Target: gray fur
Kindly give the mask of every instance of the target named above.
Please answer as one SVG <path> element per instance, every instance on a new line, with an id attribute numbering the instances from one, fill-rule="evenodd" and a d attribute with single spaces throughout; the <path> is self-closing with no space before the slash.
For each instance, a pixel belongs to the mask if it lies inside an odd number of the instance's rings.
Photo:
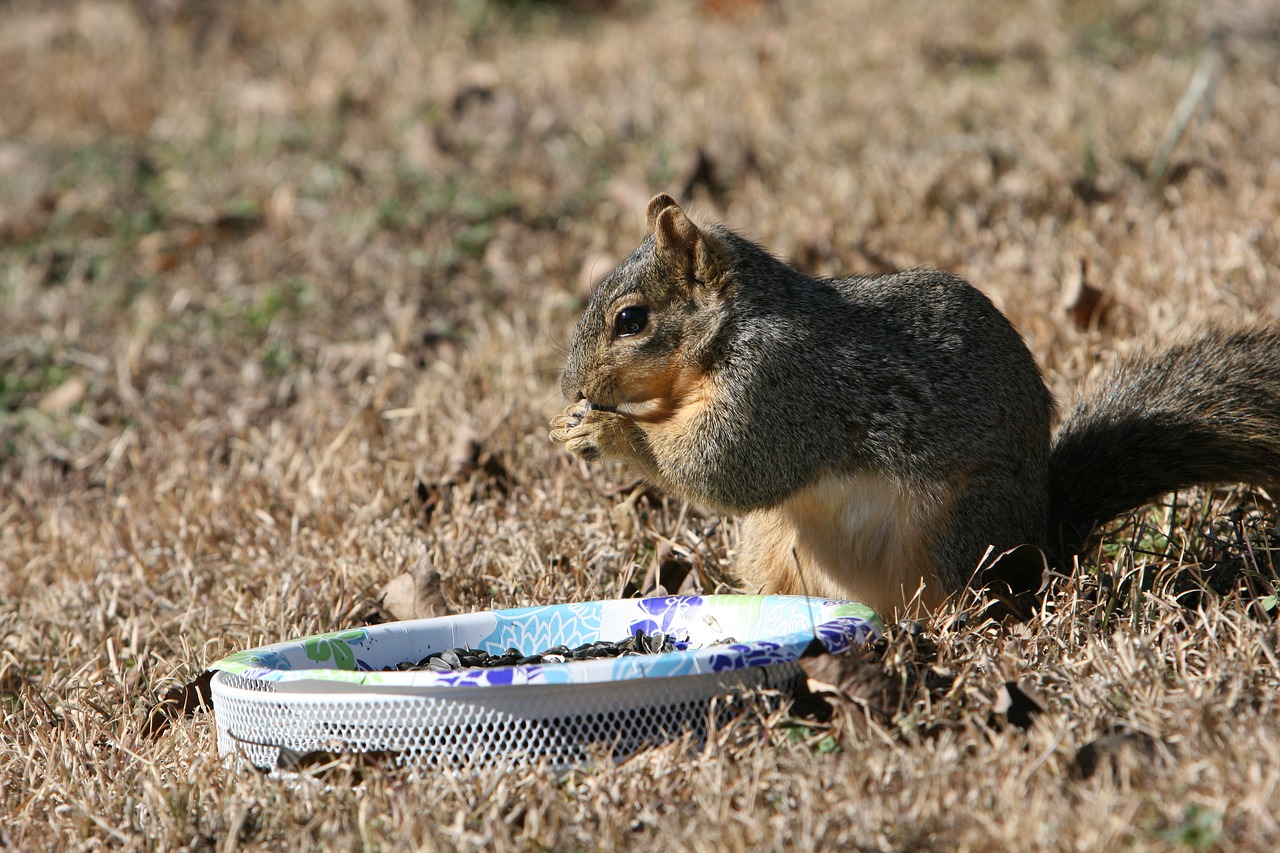
<path id="1" fill-rule="evenodd" d="M 1280 487 L 1280 326 L 1245 328 L 1209 327 L 1192 338 L 1179 338 L 1162 347 L 1149 347 L 1120 362 L 1084 390 L 1055 437 L 1049 484 L 1058 549 L 1066 556 L 1080 548 L 1098 525 L 1162 495 L 1197 484 L 1243 482 Z"/>
<path id="2" fill-rule="evenodd" d="M 989 547 L 999 551 L 1026 543 L 1047 547 L 1054 538 L 1062 554 L 1081 545 L 1094 524 L 1172 489 L 1204 481 L 1280 479 L 1280 329 L 1233 333 L 1213 331 L 1192 342 L 1128 361 L 1082 396 L 1049 447 L 1054 404 L 1027 346 L 1006 318 L 973 286 L 956 276 L 934 270 L 826 280 L 811 279 L 725 228 L 713 226 L 702 230 L 712 261 L 704 282 L 667 263 L 652 235 L 599 286 L 575 332 L 563 384 L 566 396 L 576 400 L 592 378 L 616 306 L 630 297 L 650 305 L 657 326 L 643 346 L 657 359 L 688 359 L 704 368 L 720 394 L 689 430 L 698 438 L 681 458 L 659 458 L 647 448 L 635 447 L 635 460 L 651 479 L 700 503 L 738 514 L 771 507 L 826 475 L 874 472 L 914 494 L 941 494 L 953 510 L 930 544 L 945 589 L 962 588 Z M 592 392 L 607 398 L 619 389 L 597 385 Z"/>

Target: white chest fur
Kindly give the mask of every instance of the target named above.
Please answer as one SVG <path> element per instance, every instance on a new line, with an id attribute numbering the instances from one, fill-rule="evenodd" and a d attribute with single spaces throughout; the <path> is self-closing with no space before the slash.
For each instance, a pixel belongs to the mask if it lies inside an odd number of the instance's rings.
<path id="1" fill-rule="evenodd" d="M 776 507 L 752 513 L 745 519 L 738 563 L 746 583 L 768 592 L 846 597 L 861 600 L 887 614 L 915 595 L 922 582 L 932 574 L 931 536 L 942 527 L 948 502 L 945 495 L 910 488 L 907 484 L 872 473 L 827 476 Z M 935 603 L 942 591 L 925 587 L 922 597 L 927 604 Z"/>

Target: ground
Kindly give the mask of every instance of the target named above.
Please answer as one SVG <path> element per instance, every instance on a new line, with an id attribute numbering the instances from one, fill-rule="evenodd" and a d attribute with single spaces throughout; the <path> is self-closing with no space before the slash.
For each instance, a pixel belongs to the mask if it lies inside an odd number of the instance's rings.
<path id="1" fill-rule="evenodd" d="M 693 587 L 731 590 L 735 524 L 636 487 L 628 471 L 577 462 L 547 441 L 565 343 L 592 283 L 640 239 L 647 197 L 669 190 L 698 218 L 727 222 L 815 275 L 939 266 L 974 280 L 1024 333 L 1060 401 L 1096 366 L 1140 339 L 1209 321 L 1280 319 L 1280 13 L 1268 2 L 891 3 L 637 0 L 205 3 L 10 0 L 0 20 L 0 719 L 0 844 L 23 849 L 117 848 L 984 849 L 1274 849 L 1280 845 L 1280 687 L 1273 587 L 1277 508 L 1266 492 L 1229 488 L 1182 494 L 1121 521 L 1026 621 L 994 620 L 973 600 L 894 629 L 864 660 L 888 700 L 838 700 L 828 723 L 796 711 L 733 724 L 699 750 L 682 743 L 565 776 L 532 770 L 458 778 L 344 764 L 297 786 L 220 764 L 206 712 L 149 731 L 150 708 L 217 658 L 258 644 L 361 624 L 383 585 L 428 554 L 455 610 L 616 597 L 635 587 L 656 553 L 692 567 Z M 1043 710 L 1021 728 L 994 703 L 1011 680 L 1037 695 Z"/>

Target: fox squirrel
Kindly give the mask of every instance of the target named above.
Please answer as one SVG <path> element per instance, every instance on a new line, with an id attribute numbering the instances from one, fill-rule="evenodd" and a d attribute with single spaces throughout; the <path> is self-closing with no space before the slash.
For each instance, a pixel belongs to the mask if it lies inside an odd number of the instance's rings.
<path id="1" fill-rule="evenodd" d="M 725 227 L 697 227 L 671 197 L 662 193 L 647 205 L 647 237 L 597 288 L 573 334 L 561 388 L 571 404 L 551 422 L 551 438 L 582 459 L 625 459 L 653 484 L 695 503 L 744 518 L 735 569 L 749 587 L 767 592 L 856 598 L 888 614 L 919 594 L 929 608 L 966 586 L 985 555 L 1029 543 L 1063 559 L 1080 550 L 1097 525 L 1166 493 L 1200 482 L 1280 483 L 1280 326 L 1211 330 L 1120 361 L 1110 373 L 1085 389 L 1050 440 L 1055 407 L 1032 355 L 1016 330 L 982 293 L 957 276 L 932 270 L 815 281 Z"/>

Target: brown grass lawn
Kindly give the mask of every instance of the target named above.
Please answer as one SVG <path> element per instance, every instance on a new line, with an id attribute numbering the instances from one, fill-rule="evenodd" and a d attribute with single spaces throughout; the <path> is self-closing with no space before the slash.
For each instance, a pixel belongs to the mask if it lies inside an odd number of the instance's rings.
<path id="1" fill-rule="evenodd" d="M 339 766 L 327 776 L 292 785 L 218 762 L 212 717 L 200 712 L 149 738 L 143 728 L 156 699 L 232 650 L 361 623 L 379 589 L 427 549 L 457 610 L 620 596 L 664 541 L 688 556 L 701 589 L 729 588 L 735 527 L 658 495 L 639 495 L 625 470 L 578 464 L 546 440 L 565 341 L 592 281 L 639 240 L 644 200 L 660 189 L 682 196 L 696 216 L 728 222 L 816 274 L 934 265 L 967 275 L 1002 307 L 1028 339 L 1058 397 L 1132 339 L 1216 318 L 1280 317 L 1280 11 L 1267 0 L 956 3 L 467 0 L 216 4 L 184 0 L 8 2 L 0 4 L 0 847 L 53 848 L 939 849 L 1276 849 L 1280 844 L 1280 679 L 1272 579 L 1279 554 L 1274 496 L 1237 489 L 1185 493 L 1116 527 L 1076 578 L 1060 580 L 1030 621 L 997 625 L 960 604 L 925 619 L 923 636 L 899 629 L 869 655 L 899 689 L 891 709 L 839 703 L 829 724 L 780 716 L 732 725 L 701 750 L 678 744 L 561 778 L 539 769 L 458 778 Z M 1037 691 L 1046 709 L 1025 732 L 993 712 L 993 696 L 1010 679 Z M 1104 310 L 1075 319 L 1063 304 L 1082 279 L 1103 294 Z M 480 466 L 457 472 L 451 447 L 466 434 L 480 442 Z M 1203 71 L 1213 83 L 1178 122 L 1178 103 Z"/>

